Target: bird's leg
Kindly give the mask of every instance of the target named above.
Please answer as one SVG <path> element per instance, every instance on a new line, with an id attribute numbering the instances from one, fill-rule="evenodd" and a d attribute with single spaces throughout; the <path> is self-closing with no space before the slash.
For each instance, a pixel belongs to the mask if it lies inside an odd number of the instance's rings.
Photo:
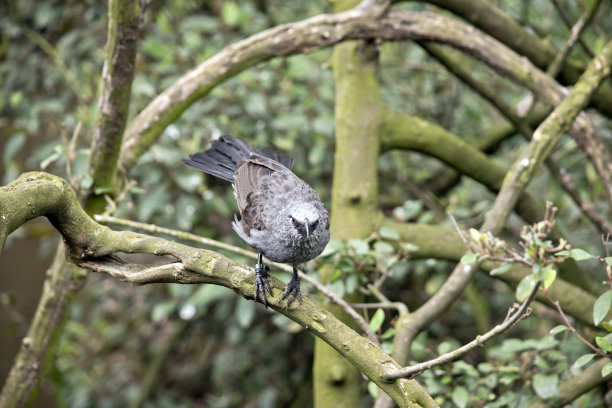
<path id="1" fill-rule="evenodd" d="M 259 295 L 261 301 L 267 309 L 267 301 L 265 293 L 266 289 L 270 295 L 272 295 L 272 291 L 267 279 L 267 274 L 269 270 L 268 266 L 263 265 L 262 254 L 263 253 L 259 253 L 257 263 L 255 267 L 255 285 L 254 300 L 257 301 Z"/>
<path id="2" fill-rule="evenodd" d="M 293 269 L 293 276 L 282 296 L 281 300 L 285 299 L 286 296 L 289 295 L 286 305 L 284 307 L 285 309 L 289 307 L 293 301 L 297 294 L 300 305 L 302 304 L 302 299 L 300 289 L 300 280 L 296 266 L 294 264 Z"/>

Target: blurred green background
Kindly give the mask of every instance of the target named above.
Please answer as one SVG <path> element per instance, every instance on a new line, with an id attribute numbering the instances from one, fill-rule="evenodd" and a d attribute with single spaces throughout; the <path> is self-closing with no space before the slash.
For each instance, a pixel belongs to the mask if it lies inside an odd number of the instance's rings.
<path id="1" fill-rule="evenodd" d="M 136 288 L 104 276 L 92 275 L 75 303 L 63 335 L 55 367 L 43 386 L 36 407 L 83 407 L 152 406 L 159 407 L 306 407 L 312 405 L 312 337 L 288 320 L 217 286 L 150 285 Z M 225 82 L 187 110 L 142 158 L 129 176 L 138 183 L 119 206 L 116 216 L 183 230 L 244 246 L 229 226 L 236 207 L 230 186 L 183 166 L 180 159 L 206 147 L 210 138 L 226 133 L 245 138 L 256 145 L 290 153 L 295 159 L 294 171 L 314 187 L 329 205 L 334 149 L 334 89 L 329 49 L 260 64 Z M 106 37 L 106 3 L 92 0 L 42 1 L 22 0 L 0 5 L 0 176 L 3 186 L 23 172 L 42 169 L 66 178 L 66 146 L 79 122 L 81 127 L 70 173 L 82 186 L 92 182 L 86 174 Z M 143 25 L 130 108 L 131 118 L 190 68 L 212 56 L 227 45 L 272 26 L 332 11 L 328 1 L 290 2 L 278 0 L 150 0 Z M 425 118 L 474 143 L 504 121 L 500 114 L 412 42 L 382 44 L 379 74 L 384 101 L 394 110 Z M 466 177 L 437 191 L 435 182 L 446 174 L 442 163 L 414 152 L 389 152 L 380 159 L 380 206 L 399 220 L 451 225 L 435 208 L 450 209 L 464 226 L 477 226 L 495 196 L 484 187 Z M 36 304 L 58 235 L 45 220 L 34 220 L 13 233 L 0 257 L 0 382 L 4 380 Z M 476 275 L 473 292 L 418 339 L 413 351 L 417 359 L 472 339 L 478 315 L 494 322 L 503 318 L 514 294 L 504 284 Z M 486 363 L 513 367 L 534 357 L 536 350 L 545 350 L 536 362 L 547 373 L 561 373 L 585 348 L 571 337 L 560 343 L 545 337 L 555 322 L 533 317 L 508 334 L 516 343 L 501 342 L 487 350 Z M 435 370 L 423 377 L 427 390 L 452 405 L 452 389 L 460 385 L 486 399 L 502 386 L 511 395 L 531 395 L 519 373 L 513 369 L 491 381 L 487 368 L 459 367 Z M 432 259 L 394 264 L 389 297 L 409 299 L 414 307 L 437 289 L 454 265 Z M 532 189 L 556 204 L 563 216 L 558 219 L 573 245 L 601 253 L 598 233 L 545 171 L 532 182 Z M 496 5 L 559 48 L 569 34 L 549 0 L 499 0 Z M 571 172 L 580 191 L 600 208 L 606 208 L 602 186 L 573 141 L 567 137 L 552 155 Z M 604 2 L 593 24 L 582 37 L 597 51 L 612 31 L 609 2 Z M 495 83 L 505 101 L 516 105 L 527 93 L 506 80 L 493 79 L 490 71 L 467 59 L 481 81 Z M 506 169 L 525 143 L 518 135 L 505 139 L 491 156 Z M 560 1 L 574 22 L 584 9 L 582 2 Z M 612 136 L 611 123 L 596 116 L 596 125 L 609 146 Z M 343 276 L 329 287 L 341 295 L 356 289 Z M 435 206 L 426 206 L 415 191 L 433 190 Z M 431 6 L 409 1 L 398 6 L 421 11 Z M 575 46 L 570 56 L 588 62 L 582 47 Z M 508 232 L 520 229 L 520 220 L 510 218 Z M 363 406 L 374 403 L 364 383 Z M 582 267 L 602 279 L 596 263 Z M 486 309 L 482 316 L 473 312 L 475 303 Z"/>

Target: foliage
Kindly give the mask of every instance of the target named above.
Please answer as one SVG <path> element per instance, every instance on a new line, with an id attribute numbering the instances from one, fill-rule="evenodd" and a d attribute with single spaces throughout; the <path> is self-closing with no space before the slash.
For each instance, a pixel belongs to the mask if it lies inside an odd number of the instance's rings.
<path id="1" fill-rule="evenodd" d="M 294 324 L 220 288 L 159 285 L 134 289 L 107 278 L 95 277 L 80 296 L 65 330 L 52 378 L 58 406 L 122 406 L 142 403 L 146 406 L 311 406 L 312 339 Z M 519 256 L 532 270 L 514 292 L 485 274 L 474 277 L 473 288 L 413 342 L 411 353 L 413 361 L 432 358 L 470 340 L 493 322 L 502 320 L 511 302 L 525 299 L 536 282 L 544 280 L 546 289 L 556 277 L 555 265 L 570 257 L 599 284 L 592 316 L 596 327 L 587 341 L 595 351 L 577 337 L 566 322 L 561 327 L 544 313 L 531 316 L 494 344 L 447 365 L 425 372 L 420 380 L 441 406 L 525 406 L 539 399 L 554 403 L 559 384 L 611 352 L 612 257 L 603 253 L 598 231 L 545 171 L 530 184 L 539 197 L 553 201 L 558 208 L 556 220 L 565 240 L 556 244 L 539 236 L 542 225 L 524 226 L 519 218 L 511 218 L 502 237 L 469 233 L 474 242 L 485 249 L 522 248 L 521 252 L 489 252 L 488 256 L 510 257 L 489 274 L 502 277 Z M 171 124 L 128 176 L 134 181 L 114 215 L 187 231 L 243 246 L 228 224 L 236 209 L 230 186 L 195 173 L 181 164 L 180 158 L 204 148 L 210 139 L 226 132 L 246 137 L 255 144 L 289 152 L 295 157 L 295 170 L 329 202 L 334 150 L 334 85 L 329 62 L 330 49 L 261 64 L 220 85 Z M 3 160 L 2 185 L 26 171 L 43 168 L 88 189 L 92 181 L 87 171 L 106 31 L 106 5 L 97 1 L 39 2 L 28 0 L 0 6 L 1 43 L 0 142 Z M 272 26 L 329 11 L 328 2 L 236 1 L 196 1 L 150 2 L 145 18 L 132 93 L 131 118 L 184 73 L 233 42 Z M 368 301 L 380 301 L 369 285 L 379 288 L 387 298 L 401 300 L 413 311 L 439 288 L 454 265 L 441 259 L 411 259 L 419 247 L 403 241 L 398 231 L 385 226 L 365 239 L 333 240 L 310 272 L 338 296 L 361 294 Z M 383 100 L 395 110 L 429 119 L 475 145 L 502 121 L 504 117 L 414 43 L 387 43 L 380 45 L 380 78 Z M 380 157 L 380 205 L 387 215 L 398 221 L 451 225 L 443 210 L 451 211 L 462 225 L 476 226 L 491 203 L 493 194 L 474 180 L 454 178 L 446 165 L 418 153 L 393 150 Z M 569 35 L 549 0 L 513 1 L 499 1 L 497 5 L 559 50 Z M 601 182 L 573 139 L 565 137 L 552 155 L 573 178 L 579 192 L 602 214 L 606 211 L 606 195 Z M 363 309 L 371 327 L 381 338 L 384 350 L 391 351 L 398 314 L 394 309 Z M 525 98 L 525 91 L 471 60 L 466 60 L 477 77 L 497 88 L 503 99 L 513 105 Z M 592 27 L 582 38 L 597 52 L 612 30 L 609 4 L 603 4 Z M 489 152 L 495 161 L 507 169 L 525 143 L 513 134 Z M 51 44 L 68 70 L 63 70 L 38 44 L 28 28 Z M 612 128 L 608 120 L 595 115 L 595 125 L 609 146 Z M 603 400 L 599 390 L 583 395 L 574 406 L 594 406 Z M 589 60 L 582 47 L 574 47 L 569 56 L 582 61 Z M 582 13 L 578 4 L 566 4 L 572 22 Z M 372 382 L 363 393 L 366 405 L 378 392 Z M 469 264 L 487 257 L 475 252 L 462 260 Z M 419 3 L 400 3 L 397 7 L 416 9 L 428 7 Z M 69 141 L 80 126 L 73 149 Z M 602 368 L 603 374 L 612 371 L 611 362 Z M 78 93 L 67 84 L 78 82 Z M 592 330 L 575 327 L 578 334 Z M 46 231 L 48 242 L 56 236 Z M 311 295 L 326 300 L 313 289 Z"/>

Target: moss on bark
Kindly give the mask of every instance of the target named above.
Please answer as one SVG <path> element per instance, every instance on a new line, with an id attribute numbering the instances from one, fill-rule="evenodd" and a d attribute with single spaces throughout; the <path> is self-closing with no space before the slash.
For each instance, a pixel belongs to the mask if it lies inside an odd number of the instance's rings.
<path id="1" fill-rule="evenodd" d="M 21 222 L 39 216 L 46 216 L 60 232 L 66 244 L 66 256 L 74 264 L 136 285 L 165 282 L 193 284 L 206 283 L 225 286 L 248 298 L 253 298 L 254 270 L 211 251 L 193 248 L 163 239 L 127 231 L 114 231 L 93 221 L 80 206 L 76 195 L 67 182 L 46 173 L 26 173 L 8 186 L 0 188 L 0 205 L 14 203 L 17 198 L 25 201 L 20 209 L 7 215 L 1 224 L 2 238 L 19 226 L 12 218 Z M 302 304 L 285 310 L 280 298 L 285 286 L 280 280 L 269 277 L 274 296 L 268 297 L 270 307 L 293 320 L 329 345 L 394 399 L 400 406 L 415 407 L 433 407 L 435 403 L 416 381 L 409 380 L 383 381 L 385 373 L 398 365 L 372 341 L 363 337 L 336 318 L 329 311 L 318 306 L 308 298 L 304 298 Z M 61 332 L 50 326 L 58 323 L 56 311 L 67 309 L 57 308 L 54 302 L 64 302 L 64 297 L 75 293 L 72 289 L 75 282 L 82 281 L 82 275 L 75 269 L 62 275 L 65 280 L 53 288 L 64 288 L 63 295 L 52 297 L 48 308 L 44 297 L 34 325 L 38 331 L 24 340 L 26 365 L 19 358 L 0 396 L 1 407 L 23 406 L 31 396 L 31 389 L 38 381 L 38 377 L 45 360 L 53 356 L 45 346 L 50 342 L 44 337 L 55 336 Z M 162 255 L 174 258 L 175 262 L 153 266 L 119 263 L 108 257 L 117 252 Z M 62 265 L 59 255 L 55 263 Z M 29 353 L 38 353 L 33 359 Z"/>

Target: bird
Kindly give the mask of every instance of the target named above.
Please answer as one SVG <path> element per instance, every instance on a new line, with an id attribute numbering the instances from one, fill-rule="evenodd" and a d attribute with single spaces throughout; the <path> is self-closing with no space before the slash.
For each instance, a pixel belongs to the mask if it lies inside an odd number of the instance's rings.
<path id="1" fill-rule="evenodd" d="M 269 267 L 263 264 L 262 255 L 274 262 L 291 264 L 293 268 L 293 275 L 281 298 L 281 303 L 287 296 L 287 301 L 284 308 L 288 308 L 297 296 L 301 306 L 302 300 L 297 266 L 315 258 L 323 251 L 330 239 L 329 215 L 321 199 L 315 190 L 291 171 L 294 161 L 290 156 L 267 149 L 254 148 L 241 138 L 224 135 L 212 142 L 208 150 L 193 154 L 182 161 L 188 166 L 232 183 L 234 193 L 238 206 L 240 218 L 235 214 L 231 226 L 237 234 L 259 254 L 255 270 L 255 284 L 254 301 L 260 300 L 267 309 L 266 291 L 273 295 L 268 280 Z"/>

